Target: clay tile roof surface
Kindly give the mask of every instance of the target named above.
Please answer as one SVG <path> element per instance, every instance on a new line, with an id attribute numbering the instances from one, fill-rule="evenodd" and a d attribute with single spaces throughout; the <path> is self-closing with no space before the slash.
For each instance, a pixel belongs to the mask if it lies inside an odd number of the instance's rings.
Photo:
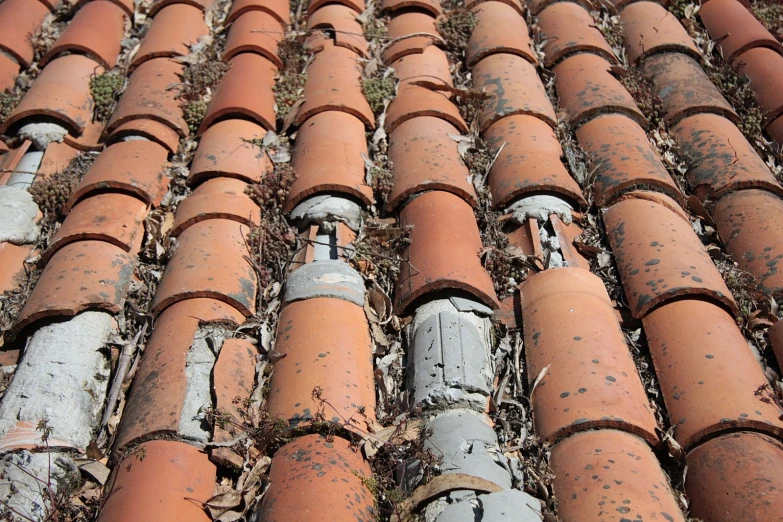
<path id="1" fill-rule="evenodd" d="M 13 521 L 52 520 L 51 498 L 68 502 L 67 518 L 100 522 L 246 520 L 261 522 L 470 522 L 783 521 L 782 323 L 778 304 L 783 297 L 783 190 L 779 152 L 783 139 L 783 53 L 778 6 L 734 0 L 693 2 L 526 0 L 0 0 L 0 421 L 0 502 Z"/>

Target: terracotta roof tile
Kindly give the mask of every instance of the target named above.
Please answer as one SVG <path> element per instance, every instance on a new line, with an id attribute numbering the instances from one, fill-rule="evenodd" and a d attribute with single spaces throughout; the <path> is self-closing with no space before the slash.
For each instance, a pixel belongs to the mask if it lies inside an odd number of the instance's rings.
<path id="1" fill-rule="evenodd" d="M 352 9 L 342 4 L 328 4 L 309 14 L 307 24 L 307 30 L 324 29 L 331 29 L 334 33 L 334 45 L 347 48 L 364 57 L 368 55 L 368 44 L 362 35 L 363 31 L 362 25 L 357 19 L 358 14 Z"/>
<path id="2" fill-rule="evenodd" d="M 6 0 L 0 4 L 0 49 L 15 58 L 22 67 L 29 67 L 32 63 L 34 56 L 34 51 L 31 38 L 49 13 L 49 9 L 41 2 L 26 0 Z"/>
<path id="3" fill-rule="evenodd" d="M 778 486 L 783 478 L 783 445 L 777 440 L 757 433 L 741 432 L 718 437 L 706 442 L 688 454 L 688 474 L 685 486 L 690 502 L 691 516 L 715 522 L 728 522 L 734 520 L 757 522 L 780 520 L 783 497 Z"/>
<path id="4" fill-rule="evenodd" d="M 128 122 L 141 119 L 148 119 L 163 123 L 178 133 L 182 138 L 188 134 L 188 126 L 184 119 L 179 103 L 175 98 L 175 92 L 168 90 L 170 86 L 180 82 L 180 78 L 183 73 L 183 66 L 175 61 L 167 58 L 160 58 L 146 61 L 137 67 L 130 76 L 128 86 L 120 98 L 116 108 L 108 122 L 106 132 L 110 134 Z"/>
<path id="5" fill-rule="evenodd" d="M 24 262 L 33 251 L 35 246 L 29 245 L 18 246 L 7 242 L 0 242 L 0 294 L 17 288 L 25 275 Z"/>
<path id="6" fill-rule="evenodd" d="M 603 522 L 609 520 L 665 520 L 669 522 L 685 522 L 667 479 L 657 459 L 645 442 L 633 435 L 613 430 L 597 430 L 574 435 L 554 447 L 551 456 L 551 467 L 555 476 L 553 486 L 558 493 L 558 516 L 564 520 L 586 522 Z"/>
<path id="7" fill-rule="evenodd" d="M 613 205 L 604 214 L 608 238 L 615 256 L 631 312 L 638 318 L 643 317 L 655 307 L 680 296 L 700 296 L 708 298 L 736 313 L 738 308 L 722 277 L 691 227 L 690 222 L 659 204 L 643 199 L 629 198 Z"/>
<path id="8" fill-rule="evenodd" d="M 436 0 L 382 0 L 382 10 L 386 12 L 392 12 L 404 9 L 419 9 L 429 11 L 433 16 L 437 16 L 441 14 L 442 10 L 440 3 Z M 357 9 L 357 11 L 362 12 L 364 8 L 363 4 L 361 9 Z"/>
<path id="9" fill-rule="evenodd" d="M 642 320 L 671 424 L 676 426 L 674 436 L 683 447 L 690 447 L 716 432 L 742 427 L 768 432 L 779 437 L 783 432 L 783 423 L 775 406 L 761 401 L 755 393 L 767 380 L 761 368 L 733 319 L 727 312 L 711 303 L 698 300 L 683 300 L 667 303 L 652 311 Z"/>
<path id="10" fill-rule="evenodd" d="M 489 127 L 482 137 L 494 150 L 503 147 L 489 171 L 488 181 L 492 194 L 494 207 L 503 207 L 519 196 L 530 193 L 546 191 L 562 194 L 579 206 L 586 205 L 579 187 L 570 175 L 561 160 L 563 152 L 552 128 L 542 120 L 533 116 L 513 115 L 501 119 Z"/>
<path id="11" fill-rule="evenodd" d="M 684 119 L 670 129 L 688 162 L 688 169 L 686 176 L 692 192 L 698 195 L 710 194 L 714 197 L 720 197 L 729 192 L 740 189 L 753 188 L 763 188 L 778 194 L 783 194 L 783 188 L 776 180 L 763 160 L 758 156 L 753 147 L 733 123 L 721 116 L 710 114 L 699 114 Z"/>
<path id="12" fill-rule="evenodd" d="M 563 0 L 526 0 L 526 6 L 530 11 L 530 15 L 537 15 L 541 11 L 547 7 L 553 4 Z M 587 2 L 579 1 L 575 1 L 577 4 L 589 7 L 589 5 Z"/>
<path id="13" fill-rule="evenodd" d="M 135 8 L 134 0 L 107 0 L 108 2 L 113 4 L 123 9 L 126 14 L 130 17 L 133 17 Z M 75 10 L 81 9 L 85 5 L 88 3 L 95 1 L 96 0 L 76 0 L 74 7 Z"/>
<path id="14" fill-rule="evenodd" d="M 234 0 L 226 20 L 226 24 L 230 23 L 238 17 L 247 12 L 256 10 L 259 11 L 267 12 L 279 20 L 282 24 L 287 26 L 290 22 L 290 3 L 286 0 Z"/>
<path id="15" fill-rule="evenodd" d="M 399 89 L 415 82 L 425 82 L 443 85 L 451 87 L 453 84 L 447 56 L 443 50 L 433 45 L 429 45 L 420 53 L 409 54 L 398 59 L 391 64 L 396 76 L 400 80 Z"/>
<path id="16" fill-rule="evenodd" d="M 585 53 L 569 57 L 555 66 L 556 86 L 561 106 L 565 109 L 571 126 L 576 127 L 602 114 L 613 113 L 625 114 L 643 127 L 647 127 L 648 123 L 631 96 L 619 81 L 612 75 L 610 64 L 603 58 L 593 54 Z"/>
<path id="17" fill-rule="evenodd" d="M 574 267 L 589 271 L 590 269 L 590 262 L 577 248 L 574 243 L 581 236 L 584 231 L 578 224 L 574 222 L 567 224 L 562 221 L 557 215 L 552 214 L 549 219 L 558 239 L 563 257 L 566 262 L 568 267 Z"/>
<path id="18" fill-rule="evenodd" d="M 86 125 L 82 134 L 78 136 L 73 136 L 69 134 L 64 137 L 63 141 L 72 147 L 81 151 L 86 151 L 99 152 L 103 150 L 104 145 L 101 141 L 105 127 L 103 122 L 99 121 L 90 121 Z"/>
<path id="19" fill-rule="evenodd" d="M 257 226 L 260 222 L 260 208 L 246 193 L 249 184 L 242 180 L 227 178 L 215 178 L 206 181 L 200 185 L 185 199 L 178 206 L 174 223 L 169 235 L 178 236 L 189 227 L 200 222 L 213 219 L 230 220 L 249 226 Z"/>
<path id="20" fill-rule="evenodd" d="M 257 287 L 256 273 L 253 268 L 244 258 L 247 252 L 245 241 L 248 231 L 247 227 L 234 221 L 222 219 L 212 219 L 191 225 L 178 238 L 178 246 L 168 263 L 152 304 L 152 313 L 158 314 L 170 305 L 182 300 L 204 297 L 221 300 L 235 307 L 248 317 L 254 313 Z"/>
<path id="21" fill-rule="evenodd" d="M 244 53 L 234 56 L 230 62 L 230 68 L 219 84 L 198 132 L 201 136 L 212 125 L 221 120 L 230 118 L 249 119 L 267 129 L 274 129 L 276 117 L 274 111 L 274 96 L 272 89 L 277 69 L 274 64 L 262 56 L 252 53 Z"/>
<path id="22" fill-rule="evenodd" d="M 524 9 L 520 0 L 466 0 L 465 7 L 469 9 L 473 9 L 474 7 L 483 3 L 492 1 L 493 2 L 497 1 L 497 2 L 505 4 L 515 9 L 520 16 L 524 16 Z"/>
<path id="23" fill-rule="evenodd" d="M 538 25 L 546 37 L 543 47 L 545 55 L 545 64 L 549 67 L 557 63 L 566 57 L 576 53 L 589 52 L 600 56 L 612 63 L 618 63 L 614 53 L 596 26 L 590 14 L 581 6 L 576 3 L 568 2 L 558 2 L 547 7 L 537 14 Z"/>
<path id="24" fill-rule="evenodd" d="M 765 129 L 766 133 L 768 134 L 771 139 L 778 143 L 783 143 L 783 115 L 774 120 L 769 123 Z"/>
<path id="25" fill-rule="evenodd" d="M 364 12 L 365 8 L 365 4 L 364 0 L 338 0 L 334 2 L 327 0 L 310 0 L 307 9 L 308 13 L 312 13 L 324 6 L 333 3 L 337 3 L 349 7 L 358 13 Z"/>
<path id="26" fill-rule="evenodd" d="M 281 448 L 273 459 L 269 477 L 271 484 L 264 498 L 258 518 L 267 522 L 298 522 L 304 520 L 315 522 L 326 522 L 330 520 L 355 520 L 359 522 L 370 522 L 376 519 L 373 496 L 362 480 L 373 476 L 370 467 L 361 457 L 361 453 L 354 450 L 346 440 L 336 437 L 331 441 L 320 435 L 306 435 Z"/>
<path id="27" fill-rule="evenodd" d="M 451 137 L 459 135 L 458 129 L 442 119 L 433 117 L 416 117 L 401 124 L 392 132 L 389 141 L 389 158 L 392 163 L 393 186 L 388 198 L 388 209 L 396 208 L 410 196 L 429 190 L 441 190 L 456 194 L 475 207 L 477 203 L 476 191 L 469 179 L 469 172 L 461 158 L 456 141 Z"/>
<path id="28" fill-rule="evenodd" d="M 764 47 L 783 53 L 783 47 L 743 4 L 735 0 L 711 0 L 698 9 L 698 16 L 712 39 L 716 41 L 722 52 L 724 59 L 730 62 L 749 49 Z"/>
<path id="29" fill-rule="evenodd" d="M 765 48 L 755 48 L 740 55 L 735 62 L 738 74 L 748 77 L 751 88 L 756 95 L 759 105 L 763 112 L 766 124 L 783 114 L 783 94 L 781 90 L 783 86 L 783 57 L 778 52 Z"/>
<path id="30" fill-rule="evenodd" d="M 383 52 L 383 60 L 385 64 L 390 64 L 402 57 L 411 54 L 421 53 L 427 48 L 442 39 L 435 25 L 435 18 L 429 14 L 416 10 L 399 12 L 389 20 L 386 37 L 391 39 Z"/>
<path id="31" fill-rule="evenodd" d="M 138 247 L 143 233 L 143 223 L 148 211 L 147 203 L 137 197 L 118 193 L 93 194 L 73 207 L 54 237 L 43 257 L 44 262 L 65 245 L 83 240 L 105 241 L 118 247 L 126 252 L 130 252 Z"/>
<path id="32" fill-rule="evenodd" d="M 347 421 L 350 428 L 367 429 L 367 423 L 375 421 L 375 389 L 372 361 L 372 344 L 367 321 L 362 307 L 342 299 L 319 297 L 286 304 L 281 312 L 275 349 L 285 357 L 275 362 L 275 370 L 270 382 L 267 402 L 269 414 L 295 425 L 303 422 L 316 420 L 320 411 L 327 420 L 341 425 Z M 317 388 L 328 404 L 322 405 L 312 392 Z"/>
<path id="33" fill-rule="evenodd" d="M 472 69 L 475 89 L 487 92 L 491 97 L 484 105 L 479 117 L 480 129 L 484 130 L 502 118 L 512 115 L 530 115 L 538 117 L 552 126 L 556 127 L 556 115 L 542 83 L 538 77 L 535 66 L 522 57 L 508 54 L 493 54 L 479 61 Z"/>
<path id="34" fill-rule="evenodd" d="M 148 16 L 157 17 L 159 12 L 163 10 L 165 7 L 173 5 L 186 5 L 198 8 L 202 13 L 212 6 L 215 0 L 157 0 L 153 1 Z"/>
<path id="35" fill-rule="evenodd" d="M 190 184 L 198 184 L 205 180 L 217 177 L 228 177 L 240 179 L 250 183 L 259 183 L 264 175 L 272 169 L 271 161 L 265 151 L 257 145 L 266 133 L 265 129 L 253 122 L 236 119 L 228 119 L 214 124 L 203 133 L 193 159 L 188 180 Z"/>
<path id="36" fill-rule="evenodd" d="M 19 63 L 4 53 L 0 53 L 0 90 L 4 91 L 10 89 L 15 85 L 16 79 L 20 71 L 20 67 Z"/>
<path id="37" fill-rule="evenodd" d="M 488 306 L 496 310 L 499 306 L 490 277 L 481 265 L 479 255 L 482 246 L 477 225 L 470 205 L 458 196 L 447 192 L 433 191 L 420 195 L 405 206 L 400 215 L 400 226 L 414 225 L 409 246 L 403 258 L 409 260 L 402 263 L 397 281 L 395 309 L 401 315 L 418 298 L 428 293 L 444 289 L 462 290 L 468 292 Z"/>
<path id="38" fill-rule="evenodd" d="M 517 13 L 515 8 L 507 4 L 496 1 L 490 1 L 477 4 L 472 10 L 479 22 L 471 34 L 466 49 L 466 64 L 469 68 L 488 55 L 501 53 L 518 55 L 537 65 L 538 60 L 532 51 L 527 27 L 523 18 Z"/>
<path id="39" fill-rule="evenodd" d="M 389 135 L 402 123 L 416 117 L 429 116 L 439 118 L 453 125 L 462 133 L 468 133 L 468 126 L 460 114 L 458 109 L 451 100 L 448 91 L 439 91 L 417 85 L 409 84 L 400 88 L 397 95 L 388 106 L 386 117 L 385 130 Z"/>
<path id="40" fill-rule="evenodd" d="M 269 13 L 262 11 L 249 11 L 236 19 L 229 28 L 222 59 L 227 62 L 239 53 L 252 52 L 264 57 L 271 62 L 278 68 L 282 68 L 283 64 L 278 54 L 278 44 L 283 38 L 283 30 L 279 21 Z"/>
<path id="41" fill-rule="evenodd" d="M 88 240 L 69 244 L 59 249 L 48 262 L 18 319 L 13 328 L 18 332 L 33 322 L 46 317 L 71 317 L 86 309 L 100 309 L 112 313 L 118 313 L 123 309 L 126 293 L 133 273 L 135 252 L 129 254 L 122 249 L 105 241 L 92 241 Z"/>
<path id="42" fill-rule="evenodd" d="M 163 173 L 166 165 L 167 151 L 155 142 L 138 140 L 121 142 L 112 145 L 99 155 L 80 182 L 64 207 L 65 214 L 80 200 L 100 192 L 111 190 L 132 193 L 148 204 L 157 206 L 161 201 L 169 185 L 169 178 Z"/>
<path id="43" fill-rule="evenodd" d="M 1 128 L 4 133 L 11 132 L 25 121 L 43 117 L 50 117 L 65 127 L 76 136 L 81 135 L 92 118 L 94 103 L 90 93 L 90 79 L 93 75 L 103 73 L 103 67 L 91 59 L 80 55 L 68 55 L 53 60 L 44 68 L 20 103 L 7 119 Z"/>
<path id="44" fill-rule="evenodd" d="M 46 6 L 51 10 L 53 11 L 58 7 L 59 7 L 62 2 L 62 0 L 40 0 L 38 1 L 42 3 Z"/>
<path id="45" fill-rule="evenodd" d="M 205 22 L 203 13 L 196 7 L 182 3 L 178 3 L 167 6 L 154 15 L 154 18 L 131 63 L 131 67 L 134 68 L 151 59 L 157 58 L 185 56 L 190 53 L 190 48 L 198 42 L 200 38 L 209 34 L 209 30 Z"/>
<path id="46" fill-rule="evenodd" d="M 629 4 L 622 10 L 621 18 L 624 34 L 624 46 L 628 54 L 628 59 L 635 64 L 654 54 L 669 52 L 683 53 L 696 59 L 700 59 L 700 54 L 693 41 L 675 16 L 660 4 L 648 1 L 642 1 Z"/>
<path id="47" fill-rule="evenodd" d="M 341 111 L 325 111 L 312 116 L 301 125 L 298 132 L 291 165 L 297 176 L 291 187 L 285 208 L 288 212 L 308 196 L 321 192 L 340 193 L 357 198 L 369 206 L 373 201 L 372 189 L 365 183 L 365 165 L 363 157 L 367 155 L 364 123 L 352 115 Z"/>
<path id="48" fill-rule="evenodd" d="M 783 258 L 783 239 L 779 232 L 780 221 L 783 217 L 783 199 L 764 190 L 744 190 L 727 195 L 718 201 L 712 210 L 720 236 L 727 250 L 739 267 L 753 275 L 758 289 L 767 294 L 777 297 L 783 296 L 783 265 L 780 270 L 778 266 Z"/>
<path id="49" fill-rule="evenodd" d="M 121 41 L 125 32 L 126 14 L 124 10 L 111 2 L 103 1 L 92 1 L 79 10 L 55 43 L 41 59 L 38 66 L 42 66 L 58 55 L 69 52 L 77 54 L 85 54 L 99 62 L 107 69 L 113 68 L 116 64 L 121 48 Z M 100 27 L 101 31 L 95 31 L 95 27 Z"/>
<path id="50" fill-rule="evenodd" d="M 680 204 L 684 204 L 684 199 L 678 187 L 664 166 L 658 154 L 652 147 L 644 130 L 634 121 L 624 115 L 616 114 L 607 114 L 598 117 L 582 125 L 576 132 L 579 144 L 588 156 L 594 174 L 593 191 L 596 203 L 603 206 L 612 202 L 615 197 L 635 188 L 654 188 L 673 198 Z"/>
<path id="51" fill-rule="evenodd" d="M 300 106 L 295 122 L 300 125 L 311 116 L 326 111 L 343 111 L 356 117 L 360 120 L 369 128 L 375 127 L 375 119 L 372 111 L 361 90 L 361 75 L 362 69 L 359 63 L 359 57 L 352 51 L 343 47 L 338 47 L 328 44 L 322 51 L 317 53 L 306 71 L 307 77 L 303 95 L 306 101 Z"/>
<path id="52" fill-rule="evenodd" d="M 166 148 L 169 152 L 173 154 L 177 152 L 180 138 L 177 130 L 164 123 L 148 119 L 137 119 L 133 120 L 129 120 L 114 128 L 106 139 L 106 145 L 121 141 L 124 137 L 144 137 Z"/>
<path id="53" fill-rule="evenodd" d="M 73 159 L 79 155 L 79 150 L 71 146 L 67 143 L 50 143 L 47 147 L 37 172 L 40 177 L 45 177 L 56 173 L 67 167 Z"/>
<path id="54" fill-rule="evenodd" d="M 547 270 L 529 277 L 521 286 L 521 302 L 529 386 L 543 374 L 535 389 L 532 406 L 537 434 L 549 443 L 576 432 L 602 428 L 614 428 L 636 434 L 654 445 L 658 443 L 655 418 L 645 395 L 645 391 L 617 320 L 611 302 L 600 278 L 578 267 Z"/>
<path id="55" fill-rule="evenodd" d="M 134 520 L 165 520 L 181 522 L 208 522 L 210 518 L 200 503 L 212 497 L 216 479 L 216 468 L 200 450 L 186 443 L 159 440 L 145 442 L 116 466 L 116 474 L 108 484 L 106 497 L 98 521 L 103 522 L 130 522 Z"/>
<path id="56" fill-rule="evenodd" d="M 692 57 L 679 53 L 665 53 L 648 58 L 643 62 L 642 69 L 643 74 L 649 78 L 654 78 L 655 95 L 661 99 L 663 106 L 664 121 L 670 126 L 689 116 L 702 113 L 710 113 L 723 116 L 735 123 L 739 122 L 739 117 L 713 84 L 698 63 Z"/>
<path id="57" fill-rule="evenodd" d="M 177 434 L 187 391 L 186 359 L 199 326 L 202 322 L 215 321 L 227 321 L 231 323 L 242 323 L 243 315 L 230 305 L 214 299 L 201 299 L 197 298 L 178 302 L 165 309 L 156 319 L 156 324 L 149 339 L 131 388 L 114 444 L 117 450 L 121 450 L 135 441 L 160 433 Z"/>

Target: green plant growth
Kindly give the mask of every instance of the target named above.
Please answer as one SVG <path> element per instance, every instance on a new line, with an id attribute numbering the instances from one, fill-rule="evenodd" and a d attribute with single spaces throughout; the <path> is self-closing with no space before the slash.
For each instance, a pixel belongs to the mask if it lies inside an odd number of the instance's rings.
<path id="1" fill-rule="evenodd" d="M 183 107 L 184 118 L 187 123 L 191 133 L 195 135 L 201 123 L 206 115 L 209 104 L 209 102 L 205 100 L 198 100 L 185 103 Z"/>
<path id="2" fill-rule="evenodd" d="M 447 43 L 447 50 L 461 57 L 467 45 L 473 31 L 478 23 L 478 18 L 471 11 L 464 9 L 456 9 L 445 16 L 436 23 L 437 28 Z"/>
<path id="3" fill-rule="evenodd" d="M 391 76 L 377 76 L 370 78 L 362 79 L 362 90 L 371 108 L 376 115 L 383 111 L 385 100 L 390 99 L 395 95 L 395 79 Z"/>
<path id="4" fill-rule="evenodd" d="M 115 72 L 108 72 L 103 74 L 92 76 L 90 80 L 90 92 L 95 104 L 94 111 L 94 120 L 103 122 L 108 121 L 115 107 L 120 90 L 124 87 L 125 78 Z"/>

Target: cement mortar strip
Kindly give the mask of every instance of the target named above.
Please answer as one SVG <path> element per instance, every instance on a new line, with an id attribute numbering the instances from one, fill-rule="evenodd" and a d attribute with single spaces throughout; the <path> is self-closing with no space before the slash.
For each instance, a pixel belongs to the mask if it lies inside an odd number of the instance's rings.
<path id="1" fill-rule="evenodd" d="M 362 208 L 358 203 L 343 197 L 327 195 L 318 195 L 306 199 L 301 202 L 291 211 L 290 218 L 302 227 L 317 223 L 325 232 L 332 232 L 338 222 L 342 222 L 354 231 L 358 231 L 362 221 L 361 216 Z"/>
<path id="2" fill-rule="evenodd" d="M 538 499 L 528 494 L 518 490 L 508 490 L 499 492 L 479 495 L 472 499 L 449 504 L 433 522 L 541 522 L 543 518 L 541 511 L 541 505 Z"/>
<path id="3" fill-rule="evenodd" d="M 24 514 L 24 518 L 9 512 L 10 519 L 3 518 L 3 520 L 20 521 L 47 521 L 54 508 L 51 504 L 49 495 L 46 494 L 47 488 L 55 498 L 62 494 L 67 498 L 69 484 L 77 484 L 81 479 L 79 469 L 68 455 L 55 452 L 43 453 L 32 453 L 25 451 L 9 454 L 0 458 L 0 475 L 4 478 L 0 483 L 0 500 L 16 512 Z M 48 478 L 48 488 L 46 486 Z"/>
<path id="4" fill-rule="evenodd" d="M 341 299 L 360 306 L 364 305 L 365 286 L 361 275 L 344 262 L 335 260 L 324 260 L 306 264 L 290 273 L 285 283 L 284 296 L 284 303 L 322 297 Z"/>
<path id="5" fill-rule="evenodd" d="M 18 137 L 31 140 L 35 148 L 42 151 L 46 149 L 50 143 L 54 142 L 61 143 L 68 133 L 67 129 L 58 124 L 49 122 L 39 122 L 35 123 L 30 123 L 21 127 L 18 133 Z"/>
<path id="6" fill-rule="evenodd" d="M 73 448 L 85 450 L 91 441 L 104 405 L 110 374 L 110 365 L 105 348 L 107 342 L 113 331 L 115 323 L 111 315 L 104 312 L 88 311 L 62 322 L 41 327 L 30 337 L 22 359 L 0 403 L 0 444 L 20 422 L 34 426 L 45 418 L 52 430 L 51 437 Z"/>
<path id="7" fill-rule="evenodd" d="M 506 213 L 512 213 L 514 218 L 518 223 L 522 224 L 529 218 L 535 218 L 540 222 L 544 222 L 548 221 L 551 214 L 555 214 L 566 224 L 572 223 L 572 205 L 560 197 L 549 195 L 532 195 L 520 199 L 511 204 L 506 210 Z"/>
<path id="8" fill-rule="evenodd" d="M 414 404 L 429 407 L 445 407 L 457 405 L 484 411 L 488 398 L 491 393 L 493 376 L 489 341 L 487 333 L 491 325 L 488 319 L 480 317 L 473 313 L 458 311 L 451 300 L 434 300 L 417 309 L 409 339 L 410 351 L 408 373 L 408 389 L 412 390 Z M 459 301 L 461 308 L 469 308 L 469 300 Z"/>
<path id="9" fill-rule="evenodd" d="M 38 207 L 30 193 L 26 189 L 6 185 L 0 187 L 0 243 L 9 242 L 16 245 L 31 244 L 35 243 L 40 233 L 39 228 L 35 221 L 39 211 Z"/>
<path id="10" fill-rule="evenodd" d="M 12 186 L 21 189 L 25 189 L 31 186 L 35 180 L 44 155 L 44 151 L 28 150 L 23 156 L 6 182 L 6 186 Z"/>

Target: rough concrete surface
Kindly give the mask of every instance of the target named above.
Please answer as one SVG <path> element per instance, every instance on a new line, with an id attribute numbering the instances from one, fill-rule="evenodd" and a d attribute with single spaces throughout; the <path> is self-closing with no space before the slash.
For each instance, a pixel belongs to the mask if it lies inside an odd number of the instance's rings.
<path id="1" fill-rule="evenodd" d="M 537 499 L 519 490 L 508 490 L 500 492 L 479 495 L 472 499 L 463 501 L 448 505 L 436 519 L 436 522 L 538 522 L 543 520 L 540 503 Z"/>
<path id="2" fill-rule="evenodd" d="M 52 430 L 52 438 L 66 443 L 71 447 L 84 450 L 91 440 L 105 401 L 110 372 L 110 364 L 104 347 L 114 327 L 114 317 L 104 312 L 86 311 L 66 321 L 41 327 L 30 338 L 21 361 L 0 405 L 0 440 L 20 421 L 36 425 L 41 419 L 47 419 Z"/>
<path id="3" fill-rule="evenodd" d="M 351 302 L 363 307 L 365 288 L 361 275 L 344 262 L 335 260 L 326 260 L 309 263 L 291 272 L 285 284 L 284 295 L 284 302 L 291 302 L 320 297 L 327 297 L 340 299 Z"/>
<path id="4" fill-rule="evenodd" d="M 524 197 L 516 201 L 508 207 L 507 212 L 512 213 L 515 220 L 522 224 L 527 219 L 531 217 L 536 218 L 539 222 L 544 222 L 548 221 L 551 214 L 557 215 L 564 223 L 569 224 L 572 222 L 572 209 L 571 205 L 559 197 L 550 195 L 535 195 Z"/>
<path id="5" fill-rule="evenodd" d="M 55 142 L 60 143 L 68 133 L 67 129 L 55 123 L 43 122 L 30 123 L 21 127 L 17 135 L 23 139 L 28 139 L 32 141 L 35 148 L 42 151 L 46 149 L 50 143 Z"/>
<path id="6" fill-rule="evenodd" d="M 343 197 L 327 195 L 318 195 L 306 199 L 298 204 L 291 212 L 290 217 L 300 226 L 306 226 L 312 223 L 317 223 L 326 232 L 331 232 L 337 222 L 342 222 L 355 231 L 359 230 L 361 223 L 361 207 L 358 203 Z"/>
<path id="7" fill-rule="evenodd" d="M 16 245 L 36 243 L 39 233 L 39 228 L 35 220 L 39 210 L 30 193 L 26 189 L 7 185 L 0 187 L 0 242 L 9 242 Z"/>

